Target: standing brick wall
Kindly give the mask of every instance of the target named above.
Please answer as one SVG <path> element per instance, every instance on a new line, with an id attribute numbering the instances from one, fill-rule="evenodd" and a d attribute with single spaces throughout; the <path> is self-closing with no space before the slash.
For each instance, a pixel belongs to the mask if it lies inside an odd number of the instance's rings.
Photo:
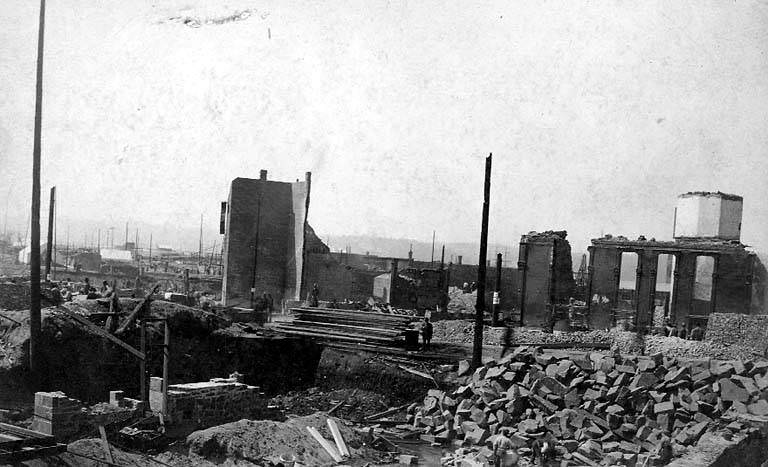
<path id="1" fill-rule="evenodd" d="M 214 378 L 207 382 L 200 382 L 170 385 L 168 389 L 168 405 L 166 421 L 176 426 L 185 426 L 200 429 L 220 424 L 261 415 L 265 412 L 267 399 L 258 387 L 241 383 L 238 376 L 234 375 L 228 379 Z M 150 381 L 150 388 L 149 397 L 150 407 L 153 412 L 162 412 L 162 386 L 163 378 L 153 377 Z"/>
<path id="2" fill-rule="evenodd" d="M 99 425 L 105 426 L 114 423 L 127 421 L 143 415 L 144 403 L 138 400 L 123 397 L 122 391 L 111 391 L 109 404 L 103 403 L 88 407 L 79 400 L 67 397 L 63 392 L 39 392 L 35 393 L 34 417 L 31 429 L 46 434 L 54 436 L 58 441 L 65 441 L 95 434 Z"/>
<path id="3" fill-rule="evenodd" d="M 308 182 L 285 183 L 260 179 L 236 178 L 232 183 L 226 210 L 224 250 L 224 274 L 222 282 L 222 297 L 226 306 L 250 306 L 250 291 L 254 278 L 254 247 L 258 248 L 255 273 L 255 295 L 260 298 L 264 293 L 271 294 L 277 304 L 284 299 L 294 299 L 300 288 L 305 233 L 304 226 L 309 188 Z M 258 245 L 255 243 L 258 229 Z"/>

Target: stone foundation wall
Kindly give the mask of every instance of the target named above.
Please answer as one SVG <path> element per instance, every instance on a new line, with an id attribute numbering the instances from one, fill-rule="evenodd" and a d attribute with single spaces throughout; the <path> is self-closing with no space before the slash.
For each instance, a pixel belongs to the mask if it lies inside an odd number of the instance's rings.
<path id="1" fill-rule="evenodd" d="M 109 403 L 101 403 L 88 407 L 79 400 L 67 397 L 63 392 L 36 392 L 35 397 L 34 417 L 31 429 L 53 436 L 59 441 L 64 441 L 95 434 L 99 425 L 105 426 L 128 421 L 143 415 L 144 409 L 144 403 L 138 400 L 123 397 L 122 391 L 111 391 Z"/>
<path id="2" fill-rule="evenodd" d="M 167 424 L 190 426 L 200 429 L 245 418 L 251 418 L 261 415 L 266 411 L 267 399 L 258 387 L 245 384 L 241 382 L 241 375 L 234 374 L 229 378 L 214 378 L 207 382 L 200 382 L 170 385 L 168 389 L 168 408 L 165 420 Z M 163 400 L 162 387 L 163 379 L 158 377 L 151 377 L 150 382 L 149 402 L 152 412 L 161 412 Z"/>
<path id="3" fill-rule="evenodd" d="M 726 344 L 738 344 L 744 346 L 753 348 L 762 353 L 768 349 L 768 315 L 748 315 L 733 313 L 713 313 L 709 318 L 707 326 L 705 340 Z"/>

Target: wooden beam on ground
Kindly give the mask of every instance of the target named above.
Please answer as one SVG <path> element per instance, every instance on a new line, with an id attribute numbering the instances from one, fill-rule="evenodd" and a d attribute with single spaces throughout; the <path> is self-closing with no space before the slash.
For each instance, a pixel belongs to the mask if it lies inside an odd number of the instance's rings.
<path id="1" fill-rule="evenodd" d="M 339 452 L 343 456 L 350 457 L 350 452 L 342 436 L 337 424 L 335 420 L 328 418 L 327 421 L 328 426 L 331 432 Z"/>
<path id="2" fill-rule="evenodd" d="M 336 462 L 338 463 L 342 461 L 342 457 L 333 445 L 327 440 L 313 427 L 307 425 L 307 429 L 311 435 L 311 436 L 315 438 L 318 442 L 332 458 Z"/>
<path id="3" fill-rule="evenodd" d="M 108 340 L 120 346 L 141 360 L 144 360 L 146 357 L 144 353 L 140 351 L 94 324 L 84 317 L 70 311 L 64 308 L 60 308 L 59 310 L 85 327 L 95 334 Z"/>
<path id="4" fill-rule="evenodd" d="M 22 324 L 21 322 L 7 316 L 2 314 L 0 314 L 0 318 L 1 317 L 8 320 L 13 322 L 19 325 L 23 325 Z"/>
<path id="5" fill-rule="evenodd" d="M 407 408 L 410 404 L 409 402 L 408 404 L 404 404 L 400 406 L 391 408 L 386 410 L 382 412 L 377 413 L 364 418 L 365 421 L 372 421 L 398 412 Z"/>
<path id="6" fill-rule="evenodd" d="M 106 456 L 109 463 L 114 463 L 114 461 L 111 450 L 110 445 L 107 438 L 105 429 L 103 425 L 99 425 L 98 428 L 100 435 L 104 451 Z"/>
<path id="7" fill-rule="evenodd" d="M 351 394 L 351 395 L 343 400 L 342 400 L 330 409 L 327 413 L 327 415 L 331 415 L 342 406 L 343 406 L 345 402 L 353 397 L 354 397 L 358 390 L 359 389 L 355 389 Z"/>

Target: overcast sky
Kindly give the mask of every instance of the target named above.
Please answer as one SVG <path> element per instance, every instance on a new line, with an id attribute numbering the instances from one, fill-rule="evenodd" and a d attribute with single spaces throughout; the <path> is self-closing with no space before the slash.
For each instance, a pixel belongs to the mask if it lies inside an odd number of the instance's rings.
<path id="1" fill-rule="evenodd" d="M 320 234 L 363 234 L 431 240 L 433 228 L 442 241 L 476 241 L 479 237 L 484 157 L 494 152 L 490 241 L 514 245 L 527 230 L 567 229 L 576 249 L 602 233 L 671 238 L 675 196 L 690 190 L 718 190 L 744 195 L 743 241 L 766 250 L 768 241 L 768 1 L 445 2 L 439 1 L 228 2 L 172 1 L 58 0 L 49 2 L 47 11 L 42 174 L 44 210 L 50 186 L 57 185 L 60 217 L 78 229 L 124 225 L 126 220 L 196 229 L 202 212 L 208 233 L 218 228 L 219 202 L 225 200 L 233 177 L 258 177 L 259 169 L 269 169 L 271 179 L 291 181 L 313 172 L 310 222 Z M 4 0 L 0 20 L 0 209 L 8 208 L 11 226 L 26 223 L 30 204 L 35 61 L 38 5 L 30 0 Z"/>

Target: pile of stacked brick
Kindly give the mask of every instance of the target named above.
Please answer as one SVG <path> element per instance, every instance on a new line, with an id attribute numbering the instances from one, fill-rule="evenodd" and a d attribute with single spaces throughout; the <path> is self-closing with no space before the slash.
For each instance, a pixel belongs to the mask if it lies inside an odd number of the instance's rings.
<path id="1" fill-rule="evenodd" d="M 242 376 L 236 373 L 227 378 L 214 378 L 209 381 L 169 385 L 165 418 L 167 423 L 187 427 L 202 428 L 243 418 L 261 418 L 267 413 L 267 399 L 259 387 L 249 385 L 242 383 Z M 149 399 L 150 409 L 154 412 L 162 412 L 163 403 L 162 378 L 152 376 L 149 387 Z"/>
<path id="2" fill-rule="evenodd" d="M 609 357 L 595 352 L 576 356 L 563 352 L 544 353 L 538 348 L 522 347 L 498 362 L 490 361 L 472 373 L 466 360 L 459 365 L 459 387 L 450 393 L 431 389 L 420 407 L 411 407 L 408 428 L 421 432 L 422 440 L 458 447 L 455 453 L 443 459 L 443 465 L 483 465 L 492 455 L 491 445 L 503 427 L 508 427 L 513 445 L 519 455 L 530 459 L 543 439 L 555 440 L 555 457 L 567 465 L 596 465 L 605 460 L 610 465 L 661 465 L 695 445 L 704 433 L 717 429 L 740 431 L 747 427 L 730 417 L 745 414 L 758 418 L 768 416 L 768 363 L 699 361 L 684 362 L 659 354 L 649 357 Z"/>
<path id="3" fill-rule="evenodd" d="M 126 424 L 143 416 L 146 407 L 142 401 L 124 397 L 122 391 L 110 391 L 110 403 L 99 403 L 92 406 L 88 406 L 79 400 L 68 397 L 62 392 L 36 392 L 35 398 L 34 416 L 31 429 L 45 434 L 54 436 L 58 441 L 65 441 L 96 434 L 98 425 L 105 426 L 116 424 Z"/>

